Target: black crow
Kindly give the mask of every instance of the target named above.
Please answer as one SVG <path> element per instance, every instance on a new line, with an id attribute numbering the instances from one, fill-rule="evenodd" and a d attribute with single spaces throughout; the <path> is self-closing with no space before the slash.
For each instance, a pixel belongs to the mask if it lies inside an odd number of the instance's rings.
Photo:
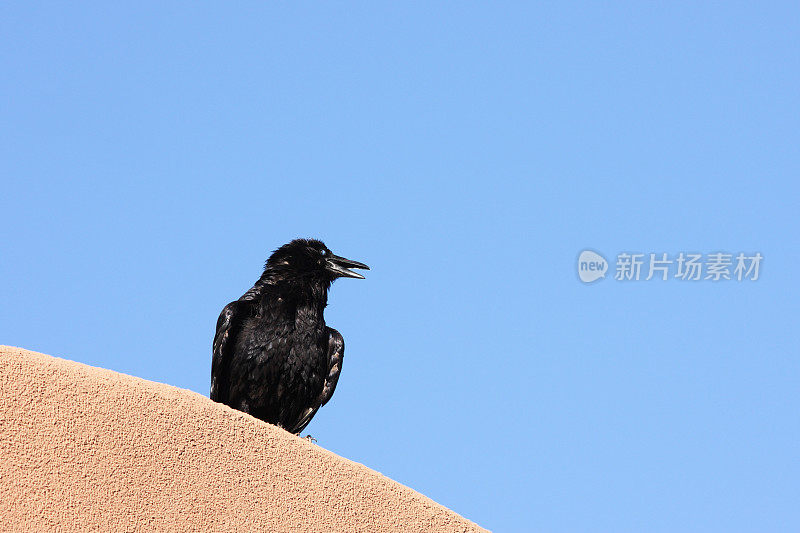
<path id="1" fill-rule="evenodd" d="M 309 239 L 297 239 L 277 249 L 269 258 L 262 275 L 252 288 L 236 301 L 229 303 L 220 313 L 214 339 L 210 398 L 297 434 L 304 429 L 318 410 L 330 400 L 338 381 L 344 354 L 344 340 L 338 331 L 326 326 L 323 315 L 329 287 L 339 277 L 365 278 L 348 268 L 368 269 L 367 265 L 332 254 L 322 241 Z"/>

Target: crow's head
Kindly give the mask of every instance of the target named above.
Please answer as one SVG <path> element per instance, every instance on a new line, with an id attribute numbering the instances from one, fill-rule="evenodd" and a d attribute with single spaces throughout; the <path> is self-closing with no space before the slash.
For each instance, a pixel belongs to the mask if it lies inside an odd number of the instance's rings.
<path id="1" fill-rule="evenodd" d="M 365 279 L 362 275 L 348 268 L 370 269 L 365 264 L 334 255 L 321 241 L 312 239 L 296 239 L 276 249 L 267 261 L 266 268 L 297 276 L 318 278 L 329 282 L 340 277 L 347 277 Z"/>

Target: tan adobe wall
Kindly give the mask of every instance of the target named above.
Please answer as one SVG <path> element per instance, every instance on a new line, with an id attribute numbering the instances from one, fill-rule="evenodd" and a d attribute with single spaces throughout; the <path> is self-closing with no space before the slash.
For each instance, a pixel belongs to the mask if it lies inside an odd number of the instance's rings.
<path id="1" fill-rule="evenodd" d="M 420 494 L 376 472 L 254 418 L 214 402 L 194 392 L 16 348 L 0 347 L 0 529 L 6 531 L 259 531 L 325 532 L 329 531 L 468 532 L 485 530 Z"/>

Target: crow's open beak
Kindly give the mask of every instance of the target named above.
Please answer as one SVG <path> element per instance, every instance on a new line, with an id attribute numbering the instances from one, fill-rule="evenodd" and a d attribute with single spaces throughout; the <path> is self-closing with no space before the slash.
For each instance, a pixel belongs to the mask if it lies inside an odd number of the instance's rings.
<path id="1" fill-rule="evenodd" d="M 348 259 L 334 255 L 330 255 L 326 260 L 326 269 L 337 277 L 348 277 L 360 279 L 364 279 L 364 276 L 356 272 L 349 270 L 349 268 L 356 268 L 369 270 L 368 266 L 360 262 Z"/>

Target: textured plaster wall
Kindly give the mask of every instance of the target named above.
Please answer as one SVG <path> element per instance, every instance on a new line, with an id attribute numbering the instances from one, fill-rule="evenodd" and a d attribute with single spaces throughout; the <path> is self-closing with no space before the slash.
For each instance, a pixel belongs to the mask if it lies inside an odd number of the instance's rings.
<path id="1" fill-rule="evenodd" d="M 484 530 L 424 496 L 377 473 L 275 427 L 189 391 L 16 348 L 0 347 L 0 528 L 4 531 L 280 531 L 315 532 L 338 531 L 470 532 Z"/>

